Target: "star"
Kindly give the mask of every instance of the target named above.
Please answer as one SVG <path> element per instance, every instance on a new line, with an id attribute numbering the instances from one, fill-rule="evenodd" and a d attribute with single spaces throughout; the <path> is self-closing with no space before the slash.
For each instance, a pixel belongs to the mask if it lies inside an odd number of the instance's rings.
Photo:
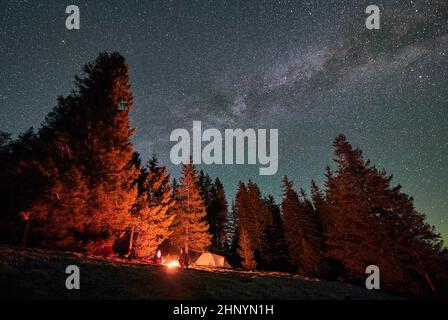
<path id="1" fill-rule="evenodd" d="M 321 1 L 269 1 L 260 6 L 246 0 L 236 5 L 227 2 L 199 1 L 179 8 L 169 2 L 139 2 L 139 6 L 124 6 L 120 1 L 110 0 L 106 4 L 99 2 L 90 2 L 81 8 L 81 33 L 68 33 L 63 20 L 66 16 L 57 1 L 42 2 L 32 10 L 22 1 L 8 1 L 0 32 L 2 62 L 0 77 L 0 129 L 11 132 L 15 137 L 32 126 L 37 129 L 53 107 L 58 96 L 69 94 L 73 87 L 73 76 L 82 74 L 82 66 L 93 60 L 99 52 L 116 50 L 125 56 L 129 69 L 135 105 L 131 113 L 132 126 L 137 128 L 132 142 L 144 161 L 157 154 L 161 162 L 167 164 L 173 176 L 178 177 L 179 169 L 170 162 L 170 133 L 176 128 L 190 128 L 193 120 L 200 120 L 205 126 L 222 130 L 229 128 L 279 129 L 279 172 L 269 179 L 261 179 L 250 166 L 203 166 L 210 175 L 222 178 L 230 204 L 239 180 L 255 179 L 264 194 L 271 194 L 281 200 L 281 176 L 288 175 L 300 187 L 308 190 L 311 178 L 323 187 L 325 166 L 333 164 L 332 138 L 343 132 L 352 144 L 364 151 L 364 156 L 394 176 L 393 184 L 401 184 L 406 193 L 414 197 L 417 210 L 424 212 L 448 241 L 448 226 L 444 223 L 448 206 L 442 199 L 446 198 L 448 163 L 446 120 L 448 116 L 446 88 L 448 39 L 448 21 L 439 13 L 447 11 L 444 1 L 393 1 L 381 10 L 382 28 L 375 35 L 365 30 L 365 2 Z"/>

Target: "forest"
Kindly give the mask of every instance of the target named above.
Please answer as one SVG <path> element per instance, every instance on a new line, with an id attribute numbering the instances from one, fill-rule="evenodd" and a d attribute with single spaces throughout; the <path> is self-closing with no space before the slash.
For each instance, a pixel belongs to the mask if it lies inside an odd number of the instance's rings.
<path id="1" fill-rule="evenodd" d="M 130 142 L 135 130 L 128 119 L 133 105 L 128 65 L 119 53 L 101 53 L 94 62 L 88 63 L 75 81 L 75 89 L 67 96 L 58 98 L 56 107 L 47 115 L 38 131 L 31 128 L 15 139 L 5 132 L 0 132 L 0 201 L 2 205 L 0 220 L 0 242 L 24 246 L 79 252 L 105 257 L 117 256 L 148 261 L 160 249 L 166 252 L 177 252 L 182 248 L 189 252 L 213 252 L 226 256 L 235 268 L 281 271 L 363 285 L 367 265 L 380 266 L 382 289 L 405 296 L 430 296 L 446 294 L 447 270 L 446 250 L 439 234 L 426 221 L 425 215 L 415 209 L 412 197 L 403 192 L 400 185 L 393 184 L 391 175 L 364 159 L 362 151 L 352 146 L 344 135 L 338 135 L 333 142 L 335 161 L 325 169 L 325 181 L 323 187 L 311 180 L 310 186 L 296 187 L 291 177 L 284 176 L 281 188 L 283 196 L 279 203 L 272 195 L 265 195 L 254 181 L 239 181 L 235 198 L 228 202 L 225 189 L 219 178 L 211 176 L 191 163 L 182 164 L 181 177 L 177 180 L 171 176 L 166 164 L 160 163 L 156 156 L 143 160 Z"/>

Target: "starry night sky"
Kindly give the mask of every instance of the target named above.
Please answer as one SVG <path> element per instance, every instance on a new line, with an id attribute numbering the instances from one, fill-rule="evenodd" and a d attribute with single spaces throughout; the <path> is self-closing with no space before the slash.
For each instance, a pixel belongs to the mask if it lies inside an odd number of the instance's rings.
<path id="1" fill-rule="evenodd" d="M 175 128 L 191 129 L 193 120 L 201 120 L 204 128 L 279 128 L 279 170 L 275 176 L 258 176 L 258 165 L 227 165 L 202 167 L 208 172 L 224 181 L 229 200 L 233 197 L 238 180 L 254 179 L 265 193 L 271 193 L 279 200 L 282 175 L 287 174 L 299 186 L 308 190 L 312 177 L 322 184 L 324 168 L 333 158 L 331 141 L 339 133 L 344 133 L 352 144 L 361 148 L 366 158 L 394 175 L 394 182 L 402 184 L 405 192 L 414 196 L 417 209 L 427 214 L 429 220 L 448 240 L 448 1 L 365 1 L 361 0 L 259 1 L 24 1 L 0 0 L 0 129 L 16 136 L 31 126 L 37 128 L 55 104 L 57 95 L 67 95 L 73 87 L 74 77 L 85 63 L 93 60 L 100 51 L 119 51 L 129 62 L 135 105 L 131 117 L 137 132 L 132 141 L 145 161 L 155 152 L 163 163 L 169 163 L 170 133 Z M 71 4 L 79 5 L 81 13 L 81 30 L 72 32 L 65 28 L 65 7 Z M 366 30 L 364 10 L 370 3 L 381 7 L 381 30 Z M 180 169 L 170 164 L 173 173 L 176 177 Z"/>

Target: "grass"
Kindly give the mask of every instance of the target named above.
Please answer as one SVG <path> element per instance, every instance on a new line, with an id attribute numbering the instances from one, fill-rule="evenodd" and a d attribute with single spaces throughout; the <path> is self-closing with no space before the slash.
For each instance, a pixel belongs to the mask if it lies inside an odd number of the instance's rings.
<path id="1" fill-rule="evenodd" d="M 397 298 L 379 290 L 372 291 L 344 283 L 305 278 L 287 274 L 199 268 L 183 270 L 123 260 L 108 260 L 71 253 L 0 245 L 0 298 L 5 299 L 146 299 L 153 300 L 166 299 L 193 300 L 200 299 L 239 300 L 244 299 L 318 300 L 340 300 L 349 297 L 354 300 L 391 299 Z M 72 263 L 80 268 L 81 290 L 67 290 L 65 286 L 66 277 L 65 268 Z"/>

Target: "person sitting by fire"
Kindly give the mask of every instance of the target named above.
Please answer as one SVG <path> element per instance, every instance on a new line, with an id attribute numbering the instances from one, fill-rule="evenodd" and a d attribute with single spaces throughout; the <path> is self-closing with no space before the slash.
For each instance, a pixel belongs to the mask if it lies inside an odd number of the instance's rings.
<path id="1" fill-rule="evenodd" d="M 153 259 L 153 262 L 156 264 L 162 264 L 164 263 L 164 259 L 161 253 L 161 250 L 158 250 L 156 254 Z"/>
<path id="2" fill-rule="evenodd" d="M 189 264 L 189 257 L 185 250 L 182 247 L 181 250 L 179 258 L 179 263 L 181 267 L 183 267 L 188 268 Z"/>

